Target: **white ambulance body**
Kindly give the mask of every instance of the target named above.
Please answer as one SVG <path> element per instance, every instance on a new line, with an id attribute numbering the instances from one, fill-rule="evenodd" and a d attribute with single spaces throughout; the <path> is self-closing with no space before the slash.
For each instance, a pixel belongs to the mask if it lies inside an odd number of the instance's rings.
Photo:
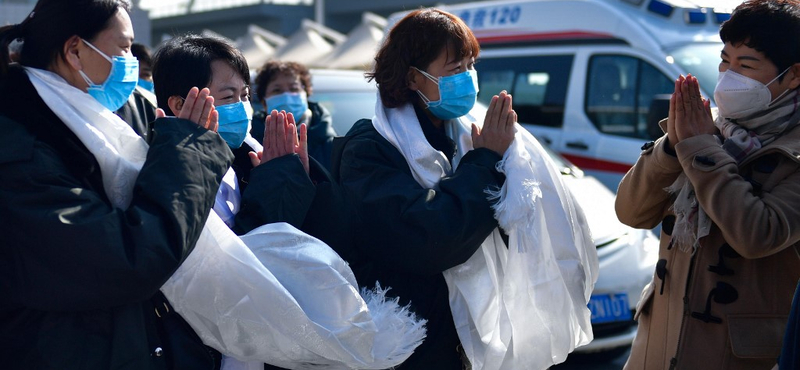
<path id="1" fill-rule="evenodd" d="M 681 74 L 691 73 L 699 78 L 705 96 L 713 95 L 722 44 L 718 35 L 720 24 L 730 17 L 730 9 L 705 8 L 677 0 L 518 0 L 514 1 L 485 1 L 440 7 L 461 17 L 473 31 L 481 45 L 481 54 L 477 66 L 480 88 L 479 100 L 488 103 L 492 95 L 505 88 L 512 94 L 519 121 L 538 138 L 614 191 L 620 179 L 638 158 L 643 144 L 660 136 L 660 131 L 647 121 L 654 96 L 672 93 L 675 79 Z"/>

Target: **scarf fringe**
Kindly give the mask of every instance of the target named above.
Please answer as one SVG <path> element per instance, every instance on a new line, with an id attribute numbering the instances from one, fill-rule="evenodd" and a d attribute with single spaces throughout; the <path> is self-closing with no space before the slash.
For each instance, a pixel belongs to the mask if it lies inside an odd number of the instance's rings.
<path id="1" fill-rule="evenodd" d="M 488 188 L 484 190 L 489 201 L 493 203 L 492 208 L 494 212 L 494 216 L 500 227 L 508 233 L 512 231 L 516 226 L 532 223 L 537 212 L 537 201 L 544 196 L 540 187 L 541 183 L 535 179 L 519 175 L 529 173 L 536 173 L 531 166 L 530 155 L 527 150 L 520 150 L 519 145 L 520 140 L 515 140 L 505 154 L 503 159 L 496 164 L 497 171 L 507 176 L 506 180 L 501 188 Z M 522 170 L 510 171 L 511 166 L 524 166 L 532 171 L 526 171 Z M 520 252 L 525 252 L 525 245 L 519 244 Z M 513 152 L 517 156 L 512 156 Z"/>
<path id="2" fill-rule="evenodd" d="M 413 353 L 415 348 L 420 345 L 426 336 L 426 320 L 419 318 L 409 310 L 409 305 L 399 306 L 399 298 L 387 299 L 386 294 L 391 288 L 382 288 L 378 283 L 374 289 L 361 288 L 361 295 L 365 301 L 377 329 L 374 339 L 373 355 L 376 360 L 363 369 L 386 369 L 404 361 Z"/>

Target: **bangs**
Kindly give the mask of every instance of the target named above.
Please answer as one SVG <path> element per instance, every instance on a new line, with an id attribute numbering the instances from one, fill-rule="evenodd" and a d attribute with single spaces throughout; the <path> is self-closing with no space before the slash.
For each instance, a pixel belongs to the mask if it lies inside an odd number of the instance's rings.
<path id="1" fill-rule="evenodd" d="M 472 57 L 476 59 L 478 58 L 480 50 L 479 44 L 476 38 L 463 21 L 459 17 L 452 16 L 453 19 L 452 28 L 449 33 L 447 42 L 449 50 L 454 50 L 459 58 Z"/>

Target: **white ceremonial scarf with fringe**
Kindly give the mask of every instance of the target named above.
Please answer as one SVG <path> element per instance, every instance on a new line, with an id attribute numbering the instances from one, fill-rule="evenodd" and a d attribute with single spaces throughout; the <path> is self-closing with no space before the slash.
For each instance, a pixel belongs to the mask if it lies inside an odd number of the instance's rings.
<path id="1" fill-rule="evenodd" d="M 356 279 L 347 264 L 325 244 L 285 223 L 264 225 L 241 237 L 234 234 L 215 212 L 211 212 L 194 249 L 161 289 L 175 309 L 195 330 L 204 343 L 226 355 L 248 363 L 233 361 L 231 368 L 263 368 L 263 362 L 291 369 L 383 369 L 397 366 L 410 356 L 425 336 L 424 321 L 419 321 L 395 300 L 386 300 L 382 289 L 358 292 Z M 125 209 L 130 205 L 134 184 L 145 161 L 149 146 L 126 123 L 86 93 L 70 85 L 58 75 L 48 71 L 26 67 L 26 71 L 34 87 L 47 105 L 80 140 L 95 157 L 100 165 L 104 187 L 113 207 Z"/>
<path id="2" fill-rule="evenodd" d="M 486 196 L 496 202 L 494 206 L 495 217 L 508 236 L 510 245 L 505 246 L 499 230 L 495 229 L 467 262 L 443 272 L 449 291 L 450 305 L 458 335 L 474 370 L 544 369 L 564 361 L 569 353 L 577 347 L 588 343 L 593 339 L 588 302 L 599 272 L 597 255 L 584 214 L 561 179 L 561 175 L 546 152 L 532 135 L 516 124 L 516 138 L 496 168 L 507 177 L 501 189 L 486 189 Z M 458 145 L 452 167 L 445 155 L 431 146 L 426 139 L 412 104 L 396 108 L 385 108 L 378 95 L 373 123 L 377 131 L 402 153 L 411 169 L 414 178 L 423 188 L 436 189 L 441 178 L 452 175 L 462 155 L 473 149 L 470 121 L 482 124 L 486 111 L 477 106 L 468 116 L 444 122 L 446 133 Z"/>

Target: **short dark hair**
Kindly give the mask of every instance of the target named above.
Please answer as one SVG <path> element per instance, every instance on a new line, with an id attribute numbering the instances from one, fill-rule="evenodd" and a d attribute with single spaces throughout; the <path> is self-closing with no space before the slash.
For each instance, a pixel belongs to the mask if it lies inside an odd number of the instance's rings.
<path id="1" fill-rule="evenodd" d="M 398 107 L 416 98 L 416 94 L 408 88 L 407 77 L 411 66 L 426 70 L 440 54 L 443 46 L 458 53 L 460 58 L 471 56 L 477 58 L 480 50 L 478 41 L 465 23 L 455 15 L 438 9 L 429 8 L 413 11 L 400 20 L 391 30 L 375 58 L 374 71 L 366 74 L 367 79 L 376 81 L 381 95 L 382 103 L 389 108 Z"/>
<path id="2" fill-rule="evenodd" d="M 311 83 L 311 75 L 308 68 L 302 64 L 296 62 L 271 60 L 266 62 L 262 67 L 260 67 L 254 81 L 257 98 L 264 101 L 268 84 L 280 75 L 287 74 L 293 74 L 298 76 L 305 92 L 309 97 L 313 91 Z"/>
<path id="3" fill-rule="evenodd" d="M 211 63 L 218 60 L 226 62 L 233 70 L 238 72 L 245 83 L 249 84 L 249 71 L 246 60 L 240 51 L 222 39 L 189 34 L 172 38 L 157 50 L 153 58 L 153 79 L 158 106 L 170 115 L 174 115 L 168 105 L 168 99 L 172 96 L 184 97 L 192 87 L 204 88 L 210 84 L 212 77 Z"/>
<path id="4" fill-rule="evenodd" d="M 20 39 L 24 42 L 18 57 L 19 63 L 26 66 L 42 69 L 46 69 L 59 57 L 64 58 L 64 44 L 72 37 L 76 35 L 88 41 L 93 41 L 97 35 L 108 27 L 111 20 L 120 9 L 130 12 L 130 5 L 127 0 L 39 0 L 28 17 L 19 24 L 0 27 L 0 76 L 5 74 L 10 58 L 8 46 L 13 40 Z"/>
<path id="5" fill-rule="evenodd" d="M 131 51 L 132 55 L 138 59 L 140 63 L 146 63 L 152 67 L 152 58 L 150 50 L 147 46 L 139 43 L 133 43 L 131 47 Z"/>
<path id="6" fill-rule="evenodd" d="M 750 0 L 742 3 L 734 9 L 729 20 L 725 21 L 720 28 L 720 36 L 723 42 L 735 45 L 743 44 L 764 54 L 777 68 L 779 73 L 796 63 L 800 62 L 800 12 L 800 2 L 796 0 Z"/>

